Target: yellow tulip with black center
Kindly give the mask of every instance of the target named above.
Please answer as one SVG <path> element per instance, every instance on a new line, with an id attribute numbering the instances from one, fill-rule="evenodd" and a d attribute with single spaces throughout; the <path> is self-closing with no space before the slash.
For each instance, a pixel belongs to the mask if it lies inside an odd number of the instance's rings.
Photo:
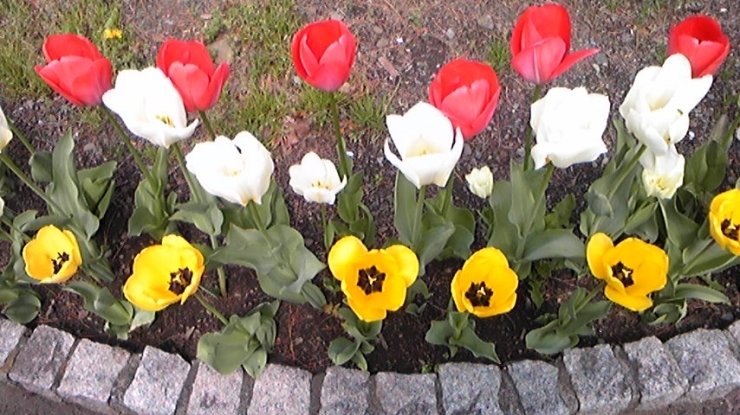
<path id="1" fill-rule="evenodd" d="M 612 240 L 605 233 L 597 233 L 592 236 L 587 245 L 587 262 L 592 273 L 596 278 L 606 282 L 605 295 L 611 301 L 633 311 L 641 312 L 652 306 L 653 302 L 648 296 L 653 292 L 660 290 L 666 285 L 669 260 L 665 250 L 636 238 L 627 238 L 615 246 Z"/>
<path id="2" fill-rule="evenodd" d="M 728 250 L 735 255 L 740 255 L 740 189 L 731 189 L 720 194 L 714 197 L 710 205 L 709 218 L 709 227 L 710 233 L 719 246 Z"/>
<path id="3" fill-rule="evenodd" d="M 65 282 L 73 276 L 82 263 L 82 259 L 78 243 L 73 233 L 67 230 L 61 230 L 52 224 L 40 228 L 34 239 L 27 243 L 24 247 L 22 253 L 25 264 L 25 271 L 31 277 L 43 283 L 60 283 Z"/>
<path id="4" fill-rule="evenodd" d="M 347 236 L 334 243 L 328 255 L 328 265 L 335 278 L 341 282 L 341 289 L 346 296 L 348 305 L 362 321 L 371 322 L 385 319 L 388 311 L 396 311 L 404 304 L 408 287 L 416 280 L 419 269 L 419 262 L 415 253 L 410 249 L 402 245 L 394 245 L 384 249 L 376 249 L 368 250 L 360 240 L 353 236 Z"/>
<path id="5" fill-rule="evenodd" d="M 159 311 L 176 302 L 182 304 L 197 291 L 204 269 L 204 259 L 202 254 L 182 237 L 174 235 L 167 235 L 162 239 L 162 243 L 145 248 L 134 259 L 132 274 L 126 282 L 123 288 L 123 292 L 127 300 L 139 308 L 148 311 Z"/>
<path id="6" fill-rule="evenodd" d="M 516 292 L 518 285 L 518 278 L 516 273 L 511 269 L 505 256 L 499 249 L 488 247 L 480 250 L 471 255 L 460 270 L 456 273 L 451 283 L 451 289 L 452 297 L 458 311 L 466 311 L 478 317 L 489 317 L 510 311 L 515 305 L 517 297 Z"/>

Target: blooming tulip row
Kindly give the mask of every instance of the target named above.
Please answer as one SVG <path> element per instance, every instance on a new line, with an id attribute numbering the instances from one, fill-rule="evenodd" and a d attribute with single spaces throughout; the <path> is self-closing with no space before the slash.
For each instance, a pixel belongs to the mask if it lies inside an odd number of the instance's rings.
<path id="1" fill-rule="evenodd" d="M 512 162 L 510 179 L 495 181 L 489 166 L 478 167 L 465 176 L 470 191 L 489 203 L 479 214 L 486 226 L 487 246 L 472 253 L 476 222 L 471 210 L 453 205 L 452 174 L 467 142 L 486 129 L 498 105 L 501 89 L 495 70 L 483 63 L 459 58 L 444 64 L 428 87 L 428 102 L 418 102 L 402 115 L 386 116 L 389 137 L 383 145 L 384 156 L 397 170 L 394 221 L 398 243 L 375 249 L 373 216 L 362 202 L 362 174 L 353 172 L 339 124 L 335 92 L 350 78 L 357 44 L 347 25 L 336 20 L 311 23 L 294 34 L 290 50 L 298 77 L 330 95 L 339 166 L 311 151 L 288 170 L 292 190 L 310 202 L 321 203 L 328 269 L 340 285 L 347 307 L 338 312 L 351 339 L 340 337 L 330 344 L 329 354 L 338 365 L 351 360 L 363 369 L 388 312 L 410 307 L 409 298 L 425 291 L 424 267 L 436 258 L 456 257 L 465 261 L 450 283 L 451 304 L 445 321 L 433 322 L 426 340 L 451 348 L 463 347 L 496 361 L 494 346 L 479 339 L 468 316 L 487 318 L 511 311 L 516 305 L 522 279 L 538 277 L 534 262 L 553 259 L 579 273 L 590 271 L 598 285 L 588 294 L 577 289 L 562 307 L 566 310 L 526 336 L 529 347 L 550 354 L 575 344 L 594 319 L 607 315 L 611 303 L 592 301 L 600 291 L 611 302 L 651 317 L 653 322 L 676 322 L 686 297 L 722 301 L 727 298 L 710 288 L 682 282 L 686 277 L 715 272 L 737 264 L 740 253 L 740 190 L 729 190 L 713 197 L 707 218 L 702 210 L 679 211 L 675 195 L 683 191 L 699 205 L 720 186 L 706 160 L 729 146 L 727 136 L 710 141 L 687 162 L 674 146 L 688 134 L 691 113 L 711 87 L 713 76 L 729 52 L 729 42 L 716 21 L 706 16 L 690 17 L 670 30 L 666 62 L 640 70 L 619 109 L 625 128 L 617 120 L 617 147 L 602 177 L 591 185 L 579 228 L 587 243 L 573 233 L 567 198 L 549 215 L 543 200 L 554 169 L 595 160 L 609 151 L 603 139 L 611 109 L 609 97 L 580 88 L 552 88 L 540 99 L 541 88 L 599 49 L 571 52 L 571 25 L 567 9 L 554 3 L 527 8 L 514 25 L 510 45 L 513 69 L 526 81 L 536 84 L 522 166 Z M 254 268 L 261 287 L 269 296 L 323 308 L 327 300 L 311 279 L 325 267 L 289 224 L 288 211 L 272 177 L 276 167 L 269 151 L 253 134 L 243 130 L 231 139 L 216 133 L 205 112 L 215 106 L 231 71 L 228 63 L 215 64 L 202 42 L 169 40 L 160 46 L 155 67 L 121 70 L 114 80 L 111 64 L 88 39 L 77 34 L 51 35 L 42 46 L 46 64 L 35 68 L 42 80 L 76 106 L 99 106 L 116 114 L 130 132 L 159 148 L 153 167 L 147 167 L 114 116 L 110 117 L 142 172 L 134 212 L 129 221 L 129 234 L 148 233 L 161 242 L 143 249 L 133 260 L 132 272 L 121 289 L 127 301 L 119 301 L 95 283 L 71 285 L 120 337 L 154 318 L 153 313 L 194 296 L 226 325 L 222 333 L 204 336 L 198 356 L 222 371 L 244 367 L 251 374 L 261 371 L 271 344 L 268 325 L 242 324 L 240 319 L 272 319 L 276 309 L 263 305 L 246 316 L 227 319 L 198 292 L 207 265 L 217 269 L 221 294 L 227 295 L 223 264 Z M 22 229 L 39 230 L 21 252 L 25 274 L 42 283 L 65 283 L 97 255 L 86 220 L 95 211 L 105 213 L 81 198 L 41 189 L 25 176 L 20 177 L 47 202 L 50 211 L 73 219 L 29 217 Z M 177 195 L 166 194 L 168 150 L 173 150 L 190 190 L 190 201 L 177 205 Z M 176 221 L 190 222 L 210 238 L 212 250 L 202 252 L 176 233 Z M 197 144 L 183 157 L 178 143 L 192 136 L 202 124 L 211 139 Z M 249 345 L 241 354 L 218 355 L 218 346 L 224 337 Z M 4 148 L 13 136 L 4 115 L 0 118 L 0 144 Z M 704 171 L 692 171 L 689 189 L 682 189 L 686 165 L 702 165 Z M 695 239 L 687 229 L 698 232 L 706 222 L 708 238 Z M 327 220 L 326 205 L 337 204 L 337 219 Z M 68 149 L 53 151 L 57 168 Z M 436 197 L 427 199 L 426 187 L 438 186 Z M 85 192 L 79 180 L 69 179 L 75 190 Z M 110 189 L 111 173 L 100 189 Z M 633 179 L 641 172 L 642 187 Z M 55 169 L 52 181 L 64 175 Z"/>

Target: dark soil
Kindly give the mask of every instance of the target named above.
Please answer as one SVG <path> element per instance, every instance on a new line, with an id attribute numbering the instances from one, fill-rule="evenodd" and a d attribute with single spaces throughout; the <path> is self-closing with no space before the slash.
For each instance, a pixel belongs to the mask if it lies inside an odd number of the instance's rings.
<path id="1" fill-rule="evenodd" d="M 426 96 L 428 83 L 442 64 L 457 57 L 488 61 L 493 38 L 507 44 L 515 19 L 530 3 L 520 0 L 489 1 L 467 0 L 446 1 L 422 0 L 344 1 L 305 0 L 295 9 L 309 21 L 341 17 L 357 37 L 359 48 L 349 89 L 364 88 L 379 99 L 391 97 L 388 113 L 401 113 Z M 697 2 L 667 1 L 655 10 L 641 0 L 622 1 L 615 11 L 593 0 L 561 1 L 569 9 L 573 23 L 573 50 L 599 46 L 602 51 L 555 80 L 551 86 L 586 86 L 591 91 L 609 95 L 614 115 L 639 68 L 658 63 L 664 52 L 669 26 L 698 11 L 719 19 L 733 46 L 740 44 L 740 4 L 731 0 L 708 0 Z M 112 265 L 119 278 L 111 288 L 116 294 L 131 270 L 132 259 L 140 249 L 153 242 L 147 237 L 129 237 L 125 230 L 139 176 L 128 154 L 121 151 L 112 130 L 95 129 L 80 121 L 84 112 L 51 95 L 45 100 L 0 101 L 8 117 L 16 121 L 37 146 L 48 148 L 66 129 L 76 132 L 79 166 L 94 165 L 120 153 L 116 197 L 99 233 L 100 243 L 110 248 Z M 43 308 L 33 324 L 47 324 L 96 341 L 119 345 L 139 353 L 147 344 L 194 359 L 199 335 L 220 329 L 220 324 L 195 301 L 161 311 L 149 329 L 135 331 L 127 342 L 117 341 L 102 333 L 103 321 L 83 310 L 80 299 L 57 286 L 40 286 Z M 528 123 L 531 87 L 506 65 L 496 69 L 503 89 L 500 102 L 489 128 L 467 144 L 456 170 L 455 205 L 481 208 L 483 203 L 464 188 L 464 176 L 472 167 L 490 166 L 498 180 L 508 177 L 509 159 L 521 159 L 522 140 Z M 431 320 L 442 319 L 449 300 L 449 283 L 462 261 L 433 262 L 424 278 L 433 294 L 422 316 L 392 312 L 384 324 L 381 340 L 369 358 L 370 371 L 418 372 L 448 360 L 445 348 L 431 346 L 423 340 Z M 318 207 L 289 192 L 287 166 L 298 162 L 305 152 L 314 150 L 325 157 L 334 153 L 330 128 L 313 125 L 297 110 L 286 130 L 264 138 L 278 144 L 273 149 L 278 183 L 285 189 L 293 224 L 305 237 L 309 248 L 324 260 Z M 608 318 L 596 324 L 596 337 L 582 339 L 581 346 L 602 342 L 623 343 L 654 335 L 663 340 L 698 327 L 723 328 L 740 317 L 740 296 L 734 269 L 716 277 L 733 303 L 729 306 L 690 302 L 688 315 L 680 324 L 654 327 L 641 323 L 638 315 L 615 306 Z M 332 364 L 325 353 L 330 341 L 343 333 L 338 317 L 304 306 L 282 303 L 277 317 L 279 330 L 271 362 L 298 366 L 317 373 Z M 545 289 L 545 305 L 538 311 L 527 297 L 526 284 L 522 284 L 515 310 L 505 315 L 477 321 L 477 332 L 483 340 L 495 342 L 502 361 L 541 357 L 525 348 L 524 335 L 536 326 L 534 319 L 545 311 L 554 311 L 576 286 L 588 283 L 565 271 L 550 276 Z M 218 2 L 174 0 L 159 1 L 121 0 L 124 23 L 132 25 L 145 43 L 152 61 L 159 43 L 170 37 L 189 39 L 202 37 L 203 15 L 212 12 Z M 386 137 L 356 133 L 361 137 L 348 145 L 355 155 L 355 169 L 365 173 L 365 200 L 376 217 L 380 244 L 393 235 L 391 194 L 395 169 L 383 159 L 382 144 Z M 692 114 L 693 143 L 687 138 L 683 154 L 702 141 L 723 111 L 736 116 L 735 98 L 740 88 L 740 61 L 735 50 L 730 54 L 707 97 Z M 215 303 L 224 314 L 242 314 L 269 298 L 261 292 L 253 272 L 242 268 L 227 268 L 230 296 Z M 600 173 L 604 160 L 556 171 L 549 188 L 548 203 L 555 203 L 569 192 L 579 197 Z M 18 193 L 6 201 L 15 211 L 42 207 L 34 197 L 20 187 Z M 731 149 L 727 184 L 736 181 L 740 166 L 736 143 Z M 187 188 L 178 170 L 173 168 L 171 186 L 185 194 Z M 8 152 L 18 160 L 26 158 L 18 145 L 11 145 Z M 467 352 L 460 352 L 451 361 L 475 361 Z M 203 279 L 205 287 L 217 286 L 214 272 Z M 234 71 L 228 85 L 238 84 L 242 72 Z M 181 228 L 186 237 L 199 238 L 195 229 Z M 331 303 L 341 303 L 341 297 L 326 292 Z M 199 130 L 193 142 L 205 139 L 205 130 Z M 615 132 L 608 128 L 606 140 L 612 143 Z M 480 234 L 473 248 L 481 248 L 483 243 Z M 332 278 L 325 270 L 316 279 Z M 352 81 L 363 78 L 364 86 Z M 139 149 L 148 146 L 137 140 Z"/>

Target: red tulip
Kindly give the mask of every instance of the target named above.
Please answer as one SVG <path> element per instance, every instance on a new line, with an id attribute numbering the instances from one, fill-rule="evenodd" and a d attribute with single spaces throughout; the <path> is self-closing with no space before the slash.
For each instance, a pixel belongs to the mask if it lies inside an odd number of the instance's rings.
<path id="1" fill-rule="evenodd" d="M 723 33 L 719 23 L 711 17 L 700 15 L 695 15 L 684 20 L 670 30 L 668 46 L 668 55 L 680 53 L 687 57 L 691 64 L 693 77 L 697 78 L 714 73 L 723 62 L 729 53 L 730 45 L 728 37 Z"/>
<path id="2" fill-rule="evenodd" d="M 309 24 L 298 31 L 294 36 L 292 41 L 291 52 L 294 65 L 299 76 L 309 84 L 319 89 L 330 92 L 338 90 L 347 80 L 355 58 L 356 46 L 354 37 L 345 24 L 337 20 L 327 20 Z"/>
<path id="3" fill-rule="evenodd" d="M 512 66 L 525 80 L 539 84 L 544 84 L 554 79 L 566 71 L 576 63 L 598 52 L 597 48 L 583 50 L 569 54 L 571 35 L 571 23 L 567 10 L 562 6 L 555 4 L 546 4 L 542 6 L 532 6 L 526 9 L 519 18 L 514 28 L 511 40 L 510 47 L 512 54 Z"/>
<path id="4" fill-rule="evenodd" d="M 75 105 L 82 106 L 91 106 L 100 104 L 102 100 L 102 95 L 112 87 L 112 66 L 109 60 L 103 56 L 92 42 L 85 37 L 73 34 L 50 35 L 45 41 L 42 50 L 47 62 L 46 66 L 36 65 L 35 70 L 40 77 L 51 87 Z"/>
<path id="5" fill-rule="evenodd" d="M 479 62 L 462 59 L 456 59 L 443 66 L 436 75 L 429 88 L 429 102 L 449 118 L 455 128 L 459 127 L 466 141 L 482 131 L 489 124 L 497 105 L 501 90 L 496 73 L 491 66 Z"/>
<path id="6" fill-rule="evenodd" d="M 214 106 L 220 97 L 221 91 L 230 73 L 229 64 L 225 62 L 221 63 L 216 67 L 205 45 L 197 41 L 186 41 L 171 39 L 164 42 L 160 48 L 156 60 L 157 67 L 168 76 L 181 96 L 187 112 L 204 111 Z"/>

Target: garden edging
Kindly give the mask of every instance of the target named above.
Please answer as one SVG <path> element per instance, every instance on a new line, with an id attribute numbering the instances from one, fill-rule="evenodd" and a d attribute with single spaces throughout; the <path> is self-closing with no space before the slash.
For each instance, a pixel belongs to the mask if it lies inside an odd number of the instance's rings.
<path id="1" fill-rule="evenodd" d="M 502 369 L 497 366 L 467 363 L 440 364 L 436 373 L 410 375 L 385 372 L 373 375 L 353 369 L 332 366 L 324 373 L 315 375 L 300 369 L 270 363 L 256 382 L 240 371 L 223 377 L 198 360 L 190 364 L 179 356 L 148 347 L 140 354 L 74 337 L 68 333 L 43 325 L 31 331 L 20 325 L 0 318 L 0 382 L 10 382 L 52 400 L 71 402 L 102 414 L 185 414 L 403 414 L 614 414 L 684 407 L 714 401 L 740 388 L 740 321 L 725 330 L 700 329 L 673 338 L 664 343 L 653 336 L 622 346 L 601 345 L 567 350 L 553 363 L 530 360 L 509 363 Z"/>

